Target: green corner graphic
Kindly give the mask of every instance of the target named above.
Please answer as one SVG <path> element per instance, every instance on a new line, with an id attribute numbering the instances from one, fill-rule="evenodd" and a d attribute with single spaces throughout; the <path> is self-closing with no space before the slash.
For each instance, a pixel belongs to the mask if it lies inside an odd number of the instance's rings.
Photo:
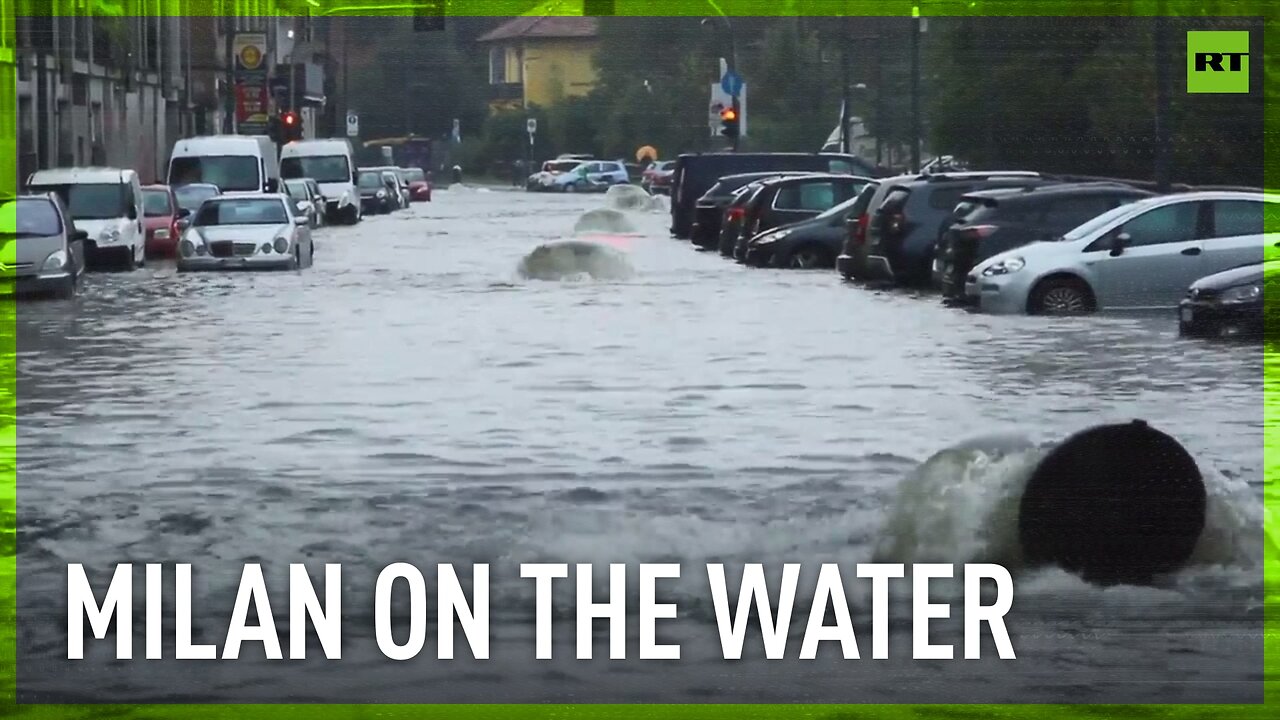
<path id="1" fill-rule="evenodd" d="M 1245 31 L 1187 31 L 1187 93 L 1237 94 L 1249 92 L 1249 33 Z"/>

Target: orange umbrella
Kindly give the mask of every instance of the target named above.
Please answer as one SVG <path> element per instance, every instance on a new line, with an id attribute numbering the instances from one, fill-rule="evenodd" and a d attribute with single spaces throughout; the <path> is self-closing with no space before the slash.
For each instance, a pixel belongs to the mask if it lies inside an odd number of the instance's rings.
<path id="1" fill-rule="evenodd" d="M 646 145 L 641 147 L 637 150 L 635 155 L 637 162 L 643 162 L 646 158 L 651 161 L 658 159 L 658 151 L 654 147 Z"/>

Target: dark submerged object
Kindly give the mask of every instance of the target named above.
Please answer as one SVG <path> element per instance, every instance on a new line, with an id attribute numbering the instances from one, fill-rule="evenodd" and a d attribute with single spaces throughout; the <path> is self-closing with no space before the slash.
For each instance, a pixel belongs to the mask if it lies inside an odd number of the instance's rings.
<path id="1" fill-rule="evenodd" d="M 1073 435 L 1049 452 L 1033 471 L 1022 498 L 1019 516 L 1020 543 L 1028 564 L 1055 564 L 1092 582 L 1147 584 L 1157 575 L 1177 570 L 1189 560 L 1205 524 L 1207 496 L 1202 476 L 1193 458 L 1177 440 L 1147 425 L 1145 421 L 1137 420 L 1130 423 L 1098 426 Z"/>

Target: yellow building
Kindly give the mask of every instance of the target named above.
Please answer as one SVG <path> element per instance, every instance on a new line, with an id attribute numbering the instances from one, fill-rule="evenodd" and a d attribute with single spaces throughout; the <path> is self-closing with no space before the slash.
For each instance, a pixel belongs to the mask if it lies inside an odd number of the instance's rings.
<path id="1" fill-rule="evenodd" d="M 597 19 L 588 17 L 518 17 L 504 24 L 478 39 L 489 48 L 489 102 L 491 111 L 537 106 L 549 106 L 564 98 L 586 95 L 593 89 L 596 79 L 593 57 L 597 47 Z"/>

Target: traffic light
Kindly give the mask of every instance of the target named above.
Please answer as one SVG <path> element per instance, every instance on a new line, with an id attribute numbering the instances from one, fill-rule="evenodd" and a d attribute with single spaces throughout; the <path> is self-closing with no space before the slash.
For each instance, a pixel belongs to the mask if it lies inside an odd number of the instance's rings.
<path id="1" fill-rule="evenodd" d="M 282 134 L 282 141 L 285 143 L 303 139 L 303 133 L 302 120 L 299 114 L 293 111 L 287 111 L 281 116 Z"/>
<path id="2" fill-rule="evenodd" d="M 721 127 L 720 134 L 729 138 L 737 138 L 739 134 L 739 118 L 738 111 L 732 107 L 728 107 L 721 110 L 720 116 L 721 120 Z"/>

